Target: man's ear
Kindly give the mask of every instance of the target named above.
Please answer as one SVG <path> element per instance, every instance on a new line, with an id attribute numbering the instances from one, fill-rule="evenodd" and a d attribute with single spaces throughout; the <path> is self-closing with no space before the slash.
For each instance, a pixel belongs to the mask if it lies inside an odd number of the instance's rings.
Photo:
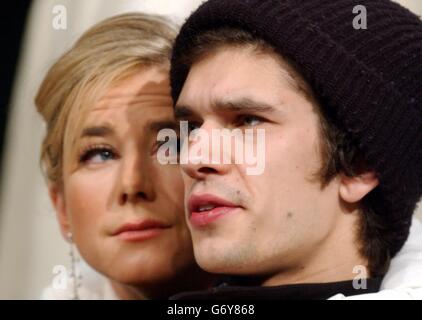
<path id="1" fill-rule="evenodd" d="M 359 201 L 379 184 L 378 178 L 376 176 L 375 172 L 369 171 L 370 172 L 365 172 L 353 177 L 348 177 L 342 174 L 340 178 L 340 183 L 339 192 L 341 199 L 349 203 L 355 203 Z"/>
<path id="2" fill-rule="evenodd" d="M 60 228 L 63 237 L 68 241 L 68 235 L 70 228 L 69 220 L 65 205 L 64 196 L 62 189 L 56 184 L 50 184 L 48 188 L 50 198 L 55 209 Z"/>

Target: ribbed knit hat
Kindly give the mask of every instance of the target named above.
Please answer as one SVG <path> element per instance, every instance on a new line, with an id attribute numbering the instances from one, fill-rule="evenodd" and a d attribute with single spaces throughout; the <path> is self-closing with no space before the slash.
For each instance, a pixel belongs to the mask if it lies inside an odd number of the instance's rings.
<path id="1" fill-rule="evenodd" d="M 240 28 L 247 31 L 269 43 L 282 55 L 294 62 L 296 67 L 312 88 L 325 110 L 333 116 L 338 126 L 355 139 L 369 166 L 377 172 L 380 184 L 372 193 L 376 200 L 376 211 L 384 216 L 387 221 L 394 240 L 389 243 L 390 253 L 393 257 L 401 248 L 408 236 L 413 211 L 422 193 L 422 23 L 418 17 L 399 5 L 387 0 L 209 0 L 188 18 L 176 40 L 172 58 L 171 81 L 173 102 L 177 101 L 190 68 L 178 60 L 191 45 L 194 37 L 205 31 L 228 27 Z M 367 29 L 354 29 L 353 20 L 356 16 L 352 9 L 357 5 L 365 5 L 367 13 Z"/>

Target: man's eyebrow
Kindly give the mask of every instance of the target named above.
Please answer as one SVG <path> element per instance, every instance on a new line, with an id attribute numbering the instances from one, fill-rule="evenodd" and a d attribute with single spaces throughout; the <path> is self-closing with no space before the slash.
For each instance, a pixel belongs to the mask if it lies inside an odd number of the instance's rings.
<path id="1" fill-rule="evenodd" d="M 245 98 L 233 99 L 219 99 L 212 101 L 211 106 L 216 111 L 229 111 L 238 113 L 245 112 L 261 112 L 272 113 L 277 110 L 274 106 L 266 102 L 244 97 Z M 176 105 L 174 112 L 175 117 L 177 120 L 187 118 L 195 114 L 195 110 L 187 105 Z"/>
<path id="2" fill-rule="evenodd" d="M 263 101 L 260 101 L 245 97 L 237 99 L 225 99 L 217 100 L 213 101 L 212 106 L 216 111 L 224 111 L 239 112 L 237 113 L 244 112 L 269 112 L 271 113 L 277 110 L 273 105 Z"/>
<path id="3" fill-rule="evenodd" d="M 99 126 L 93 126 L 85 128 L 83 130 L 81 134 L 81 138 L 88 137 L 93 137 L 97 136 L 101 137 L 113 135 L 114 131 L 110 126 L 106 125 L 101 125 Z"/>

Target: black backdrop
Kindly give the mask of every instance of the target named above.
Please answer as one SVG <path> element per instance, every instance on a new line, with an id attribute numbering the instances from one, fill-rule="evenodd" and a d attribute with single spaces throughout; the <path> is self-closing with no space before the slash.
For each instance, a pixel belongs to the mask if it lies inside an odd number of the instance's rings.
<path id="1" fill-rule="evenodd" d="M 0 10 L 0 44 L 0 117 L 0 169 L 2 164 L 1 161 L 3 155 L 5 132 L 8 115 L 10 110 L 9 105 L 11 92 L 15 76 L 16 66 L 18 62 L 21 44 L 23 36 L 26 20 L 31 2 L 31 0 L 18 0 L 14 1 L 5 1 Z"/>

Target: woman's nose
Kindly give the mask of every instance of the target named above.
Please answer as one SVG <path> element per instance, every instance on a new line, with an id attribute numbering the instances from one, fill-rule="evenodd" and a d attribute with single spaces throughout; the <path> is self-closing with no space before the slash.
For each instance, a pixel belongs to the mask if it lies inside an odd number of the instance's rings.
<path id="1" fill-rule="evenodd" d="M 149 202 L 155 200 L 155 195 L 153 183 L 151 166 L 147 159 L 143 159 L 140 155 L 135 155 L 122 160 L 122 165 L 119 178 L 120 182 L 119 198 L 119 202 L 122 206 L 127 203 L 133 203 L 145 201 Z"/>

